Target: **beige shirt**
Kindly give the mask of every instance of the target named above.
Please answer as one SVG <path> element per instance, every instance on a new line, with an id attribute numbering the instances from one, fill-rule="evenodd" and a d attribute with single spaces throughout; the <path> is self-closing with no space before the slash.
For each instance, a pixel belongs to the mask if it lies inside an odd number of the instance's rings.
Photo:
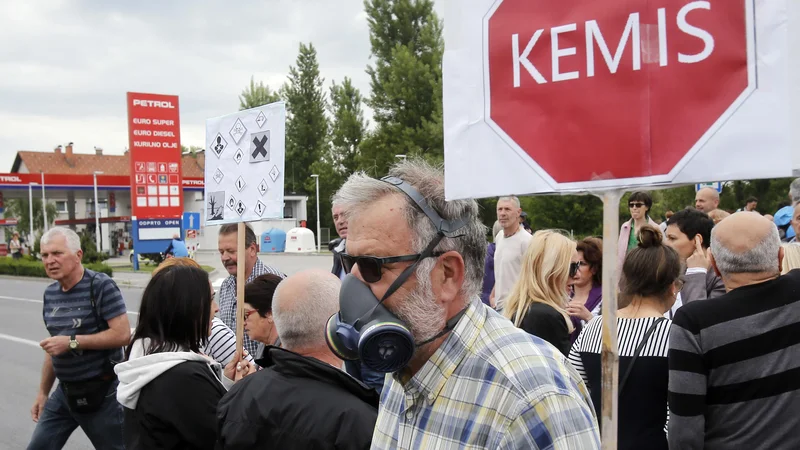
<path id="1" fill-rule="evenodd" d="M 532 237 L 532 236 L 520 226 L 519 230 L 510 237 L 506 238 L 502 230 L 495 238 L 496 248 L 494 258 L 495 282 L 495 298 L 496 308 L 499 310 L 503 308 L 505 300 L 509 295 L 520 274 L 522 260 Z"/>

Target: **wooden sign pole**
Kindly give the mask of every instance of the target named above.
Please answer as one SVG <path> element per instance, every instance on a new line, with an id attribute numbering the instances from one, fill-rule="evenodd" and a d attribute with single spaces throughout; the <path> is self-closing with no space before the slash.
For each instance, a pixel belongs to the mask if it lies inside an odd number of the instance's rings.
<path id="1" fill-rule="evenodd" d="M 246 271 L 245 222 L 238 222 L 237 245 L 237 272 L 236 295 L 236 350 L 239 355 L 243 355 L 244 321 L 244 312 L 243 307 L 246 278 L 245 269 Z"/>
<path id="2" fill-rule="evenodd" d="M 618 390 L 619 363 L 617 325 L 617 245 L 619 234 L 619 204 L 623 191 L 617 190 L 602 193 L 603 207 L 603 260 L 602 283 L 602 345 L 601 350 L 602 372 L 602 398 L 601 422 L 602 450 L 615 450 L 617 446 Z"/>

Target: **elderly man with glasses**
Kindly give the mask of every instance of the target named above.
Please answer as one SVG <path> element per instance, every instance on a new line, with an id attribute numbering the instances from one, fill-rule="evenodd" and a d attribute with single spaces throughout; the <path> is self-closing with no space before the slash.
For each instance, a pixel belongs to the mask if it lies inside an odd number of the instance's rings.
<path id="1" fill-rule="evenodd" d="M 328 331 L 329 344 L 338 354 L 355 352 L 362 361 L 390 373 L 385 385 L 372 443 L 372 449 L 411 448 L 461 449 L 466 448 L 505 448 L 595 449 L 600 447 L 597 419 L 585 384 L 557 349 L 517 328 L 479 300 L 486 249 L 485 227 L 480 222 L 477 203 L 472 200 L 445 201 L 442 172 L 421 161 L 407 160 L 392 168 L 388 178 L 379 181 L 359 172 L 351 176 L 334 197 L 350 211 L 346 254 L 341 255 L 348 275 L 343 282 L 339 313 L 330 319 Z M 386 340 L 368 340 L 384 327 Z M 399 341 L 400 334 L 407 346 L 386 345 L 387 340 Z M 398 352 L 404 353 L 403 364 L 397 364 Z M 364 321 L 376 325 L 358 329 Z M 346 350 L 331 343 L 345 343 Z M 375 310 L 381 320 L 372 321 Z"/>

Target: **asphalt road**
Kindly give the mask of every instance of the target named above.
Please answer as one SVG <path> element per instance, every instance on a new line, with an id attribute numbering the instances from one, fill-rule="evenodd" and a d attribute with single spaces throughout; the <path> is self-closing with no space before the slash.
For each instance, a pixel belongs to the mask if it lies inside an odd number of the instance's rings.
<path id="1" fill-rule="evenodd" d="M 42 321 L 42 295 L 50 280 L 0 277 L 0 363 L 5 367 L 1 372 L 3 379 L 0 390 L 0 449 L 25 449 L 35 426 L 30 417 L 30 409 L 38 390 L 43 352 L 37 343 L 49 336 Z M 308 268 L 331 269 L 331 255 L 260 255 L 264 263 L 275 267 L 289 275 Z M 131 326 L 135 326 L 143 288 L 126 286 L 121 283 L 120 287 L 127 304 Z M 212 273 L 212 280 L 217 286 L 226 276 L 217 256 L 212 253 L 198 255 L 198 262 L 220 268 Z M 71 450 L 93 449 L 92 445 L 79 428 L 72 436 L 64 448 Z M 147 275 L 134 274 L 141 277 L 130 286 L 142 286 L 146 283 Z"/>

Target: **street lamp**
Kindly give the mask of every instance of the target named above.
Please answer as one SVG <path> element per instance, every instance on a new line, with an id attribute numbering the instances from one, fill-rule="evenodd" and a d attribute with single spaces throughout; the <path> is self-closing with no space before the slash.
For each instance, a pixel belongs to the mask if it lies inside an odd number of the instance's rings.
<path id="1" fill-rule="evenodd" d="M 29 248 L 32 255 L 33 251 L 33 244 L 35 239 L 34 235 L 33 218 L 32 189 L 33 185 L 39 185 L 35 182 L 30 182 L 29 185 L 29 233 L 30 231 L 29 243 L 30 247 Z"/>
<path id="2" fill-rule="evenodd" d="M 44 171 L 41 171 L 41 182 L 42 194 L 43 222 L 44 232 L 48 232 L 48 223 L 46 207 L 45 186 Z"/>
<path id="3" fill-rule="evenodd" d="M 94 197 L 94 205 L 95 221 L 96 227 L 95 232 L 96 250 L 99 254 L 101 252 L 100 239 L 100 228 L 99 217 L 98 196 L 97 175 L 105 173 L 101 171 L 93 171 Z"/>
<path id="4" fill-rule="evenodd" d="M 319 174 L 313 174 L 309 176 L 315 179 L 316 189 L 316 205 L 317 227 L 317 238 L 318 254 L 321 250 L 321 233 L 320 220 L 319 197 Z"/>

